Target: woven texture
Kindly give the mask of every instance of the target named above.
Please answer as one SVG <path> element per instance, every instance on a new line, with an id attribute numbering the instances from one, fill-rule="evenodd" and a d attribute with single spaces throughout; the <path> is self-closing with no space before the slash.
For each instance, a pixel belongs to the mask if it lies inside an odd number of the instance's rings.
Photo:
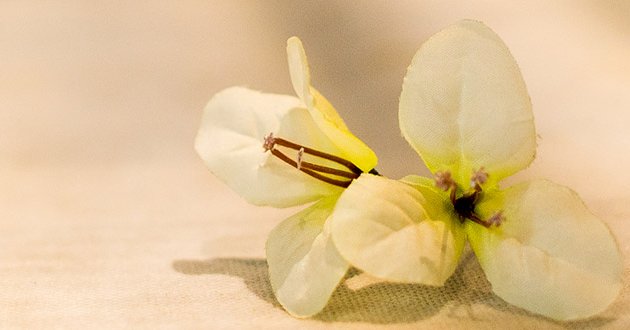
<path id="1" fill-rule="evenodd" d="M 278 221 L 296 210 L 277 210 L 250 206 L 210 176 L 201 165 L 174 164 L 168 169 L 156 169 L 149 166 L 95 169 L 22 171 L 2 175 L 3 188 L 0 226 L 3 234 L 0 243 L 0 328 L 82 328 L 94 326 L 148 328 L 171 326 L 183 328 L 324 328 L 332 325 L 351 328 L 478 328 L 482 329 L 512 327 L 521 329 L 559 328 L 622 328 L 630 322 L 629 267 L 626 262 L 625 281 L 626 287 L 617 301 L 605 312 L 590 320 L 568 323 L 558 323 L 529 313 L 509 305 L 493 294 L 473 254 L 467 253 L 456 272 L 443 287 L 380 283 L 351 270 L 345 284 L 339 287 L 325 309 L 313 319 L 301 320 L 290 317 L 275 300 L 269 282 L 263 251 L 267 234 Z M 611 224 L 628 261 L 630 234 L 623 215 L 619 214 Z M 626 210 L 630 200 L 621 205 Z"/>

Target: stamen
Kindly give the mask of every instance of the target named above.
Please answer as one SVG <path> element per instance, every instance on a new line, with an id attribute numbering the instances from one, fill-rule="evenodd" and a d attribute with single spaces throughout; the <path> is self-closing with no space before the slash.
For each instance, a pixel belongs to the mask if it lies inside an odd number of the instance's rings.
<path id="1" fill-rule="evenodd" d="M 285 139 L 272 137 L 273 139 L 273 144 L 283 146 L 291 149 L 298 150 L 303 148 L 305 153 L 317 157 L 335 162 L 347 168 L 354 173 L 359 175 L 364 172 L 351 162 L 340 157 L 303 146 L 286 140 Z"/>
<path id="2" fill-rule="evenodd" d="M 374 168 L 372 169 L 367 173 L 379 176 L 381 176 L 381 174 Z"/>
<path id="3" fill-rule="evenodd" d="M 475 213 L 472 214 L 467 218 L 489 229 L 492 225 L 493 226 L 497 227 L 501 225 L 505 219 L 504 218 L 502 214 L 502 211 L 497 211 L 499 212 L 494 213 L 491 217 L 485 220 L 480 219 Z"/>
<path id="4" fill-rule="evenodd" d="M 503 211 L 497 211 L 488 219 L 485 221 L 491 225 L 498 226 L 502 224 L 505 220 L 505 219 L 503 216 Z"/>
<path id="5" fill-rule="evenodd" d="M 466 218 L 487 228 L 488 228 L 492 225 L 491 224 L 481 219 L 475 214 L 473 213 L 468 217 Z"/>
<path id="6" fill-rule="evenodd" d="M 264 138 L 263 147 L 265 151 L 269 151 L 275 156 L 286 163 L 311 176 L 325 182 L 342 187 L 348 187 L 353 180 L 357 178 L 364 172 L 351 162 L 340 157 L 313 149 L 279 138 L 274 137 L 272 132 Z M 346 170 L 340 169 L 304 161 L 305 154 L 324 159 L 338 164 L 348 169 Z M 297 150 L 297 156 L 295 161 L 281 151 L 275 148 L 276 145 L 295 150 Z M 333 178 L 327 175 L 337 176 L 351 180 L 341 180 Z M 377 175 L 379 174 L 373 169 L 369 173 Z"/>
<path id="7" fill-rule="evenodd" d="M 478 170 L 473 172 L 471 179 L 471 185 L 472 189 L 467 192 L 463 192 L 458 198 L 457 196 L 458 188 L 449 171 L 440 171 L 435 173 L 435 186 L 445 191 L 450 191 L 450 199 L 455 212 L 462 223 L 467 219 L 488 228 L 492 226 L 500 226 L 504 220 L 502 211 L 498 211 L 486 220 L 481 219 L 475 212 L 475 208 L 477 203 L 482 196 L 482 189 L 481 184 L 485 183 L 489 175 L 485 172 L 483 166 Z"/>
<path id="8" fill-rule="evenodd" d="M 489 175 L 488 173 L 484 171 L 484 167 L 480 167 L 477 171 L 474 171 L 472 177 L 471 175 L 470 183 L 471 187 L 475 187 L 476 185 L 480 185 L 485 183 L 487 180 Z"/>
<path id="9" fill-rule="evenodd" d="M 313 177 L 325 182 L 342 187 L 348 187 L 352 181 L 352 180 L 347 181 L 334 179 L 324 175 L 318 173 L 318 168 L 324 168 L 319 172 L 326 173 L 341 176 L 347 177 L 352 176 L 351 179 L 359 178 L 352 173 L 344 172 L 340 170 L 334 169 L 313 164 L 305 162 L 302 163 L 300 170 L 301 171 Z M 287 156 L 283 153 L 276 149 L 271 149 L 272 154 L 286 163 L 296 168 L 298 167 L 297 162 L 293 160 Z M 333 171 L 335 171 L 341 172 L 339 173 Z"/>
<path id="10" fill-rule="evenodd" d="M 451 176 L 451 173 L 448 171 L 439 171 L 435 173 L 435 186 L 445 191 L 448 191 L 449 189 L 453 189 L 457 186 Z"/>
<path id="11" fill-rule="evenodd" d="M 304 152 L 304 148 L 300 148 L 297 154 L 297 168 L 299 171 L 302 167 L 302 164 Z"/>
<path id="12" fill-rule="evenodd" d="M 269 133 L 268 135 L 264 137 L 263 147 L 265 152 L 273 149 L 275 143 L 275 139 L 273 135 L 273 133 Z"/>

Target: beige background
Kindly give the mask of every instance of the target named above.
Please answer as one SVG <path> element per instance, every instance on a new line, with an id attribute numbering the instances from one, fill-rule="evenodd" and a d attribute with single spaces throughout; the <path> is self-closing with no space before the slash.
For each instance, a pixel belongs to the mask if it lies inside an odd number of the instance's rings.
<path id="1" fill-rule="evenodd" d="M 630 324 L 630 263 L 630 64 L 630 3 L 626 1 L 483 1 L 474 3 L 465 1 L 223 1 L 111 1 L 0 1 L 0 328 L 118 328 L 128 326 L 135 328 L 319 328 L 331 326 L 362 329 L 366 327 L 413 328 L 459 327 L 488 328 L 507 326 L 514 328 L 621 328 Z M 215 92 L 232 85 L 243 85 L 270 92 L 291 93 L 284 48 L 289 35 L 301 36 L 309 56 L 315 85 L 334 103 L 353 131 L 379 154 L 379 172 L 394 178 L 410 173 L 428 173 L 400 136 L 397 123 L 397 102 L 405 70 L 417 48 L 428 36 L 463 17 L 485 21 L 505 40 L 521 67 L 533 101 L 539 140 L 538 158 L 530 168 L 510 179 L 511 183 L 542 176 L 575 189 L 615 233 L 625 257 L 626 288 L 612 308 L 591 320 L 567 324 L 550 321 L 507 305 L 491 293 L 473 256 L 468 257 L 444 288 L 379 284 L 365 287 L 356 279 L 338 290 L 325 311 L 313 320 L 297 320 L 288 316 L 275 301 L 268 285 L 263 246 L 269 229 L 294 211 L 251 207 L 214 179 L 191 149 L 202 107 Z"/>

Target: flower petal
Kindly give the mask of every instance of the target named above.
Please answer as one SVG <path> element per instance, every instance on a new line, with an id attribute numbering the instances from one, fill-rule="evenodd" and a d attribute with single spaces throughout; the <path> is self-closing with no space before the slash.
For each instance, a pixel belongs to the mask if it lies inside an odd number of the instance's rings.
<path id="1" fill-rule="evenodd" d="M 269 205 L 279 207 L 284 207 L 303 204 L 331 194 L 340 193 L 342 189 L 313 178 L 272 156 L 262 148 L 263 138 L 270 133 L 301 144 L 334 154 L 340 153 L 334 144 L 319 130 L 306 109 L 302 108 L 299 100 L 291 96 L 266 94 L 240 87 L 232 87 L 217 93 L 210 101 L 204 111 L 202 122 L 195 141 L 195 148 L 210 170 L 220 179 L 251 203 L 258 205 Z"/>
<path id="2" fill-rule="evenodd" d="M 352 183 L 340 197 L 331 218 L 333 239 L 341 255 L 354 266 L 376 277 L 399 282 L 420 283 L 430 285 L 442 285 L 455 269 L 465 241 L 465 232 L 450 220 L 450 215 L 439 208 L 439 202 L 432 206 L 428 215 L 423 206 L 439 201 L 439 195 L 423 196 L 419 191 L 406 184 L 374 175 L 365 174 Z"/>
<path id="3" fill-rule="evenodd" d="M 302 43 L 297 37 L 291 37 L 287 42 L 287 49 L 289 68 L 292 82 L 295 92 L 309 110 L 313 118 L 322 131 L 334 142 L 342 153 L 338 156 L 349 160 L 365 172 L 369 171 L 375 167 L 377 163 L 377 158 L 373 151 L 364 143 L 350 132 L 347 126 L 334 108 L 327 99 L 311 86 L 310 79 L 310 73 L 306 56 Z"/>
<path id="4" fill-rule="evenodd" d="M 348 263 L 340 256 L 332 242 L 326 220 L 332 211 L 336 198 L 326 198 L 303 211 L 283 221 L 270 233 L 266 246 L 271 284 L 277 299 L 288 312 L 297 317 L 306 317 L 314 315 L 324 308 L 333 292 L 349 268 Z"/>
<path id="5" fill-rule="evenodd" d="M 472 172 L 483 166 L 490 175 L 489 180 L 495 182 L 524 168 L 534 159 L 536 145 L 534 124 L 530 100 L 518 66 L 506 46 L 498 36 L 481 22 L 464 20 L 439 32 L 424 43 L 413 59 L 404 81 L 400 100 L 399 113 L 400 127 L 405 138 L 421 156 L 431 172 L 450 170 L 458 183 L 467 187 Z"/>
<path id="6" fill-rule="evenodd" d="M 311 86 L 309 66 L 303 45 L 300 39 L 296 37 L 292 37 L 287 40 L 287 52 L 290 75 L 293 87 L 296 94 L 302 101 L 306 107 L 312 110 L 316 109 L 323 114 L 323 119 L 330 122 L 335 125 L 340 129 L 344 130 L 348 130 L 347 126 L 336 111 L 324 97 Z M 318 103 L 316 108 L 314 103 Z"/>
<path id="7" fill-rule="evenodd" d="M 485 216 L 498 209 L 502 209 L 505 221 L 499 228 L 489 230 L 473 223 L 466 224 L 470 242 L 495 293 L 509 303 L 558 320 L 566 320 L 589 317 L 603 310 L 615 300 L 622 286 L 621 274 L 622 270 L 620 253 L 614 239 L 605 224 L 590 213 L 576 193 L 567 188 L 545 181 L 534 181 L 509 188 L 501 194 L 479 204 L 477 209 Z"/>

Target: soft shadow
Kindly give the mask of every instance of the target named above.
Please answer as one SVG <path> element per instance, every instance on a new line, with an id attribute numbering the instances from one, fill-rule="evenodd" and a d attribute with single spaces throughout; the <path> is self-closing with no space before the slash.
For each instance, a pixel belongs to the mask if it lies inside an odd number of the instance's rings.
<path id="1" fill-rule="evenodd" d="M 412 322 L 428 318 L 438 313 L 450 302 L 455 302 L 455 304 L 450 304 L 448 312 L 450 317 L 461 317 L 476 318 L 472 315 L 469 307 L 474 303 L 483 302 L 499 306 L 506 305 L 498 297 L 484 292 L 483 287 L 467 287 L 465 279 L 468 272 L 467 268 L 470 258 L 466 257 L 451 278 L 447 281 L 443 287 L 435 287 L 422 285 L 390 283 L 377 283 L 354 291 L 342 284 L 335 292 L 325 309 L 319 314 L 315 318 L 325 321 L 365 321 L 375 323 L 403 323 Z"/>
<path id="2" fill-rule="evenodd" d="M 378 283 L 353 291 L 344 284 L 340 285 L 334 293 L 325 309 L 312 318 L 327 322 L 409 323 L 426 319 L 447 308 L 448 317 L 483 322 L 491 321 L 475 316 L 472 306 L 482 304 L 498 310 L 514 314 L 523 315 L 570 329 L 597 328 L 605 326 L 615 318 L 597 317 L 582 321 L 568 322 L 559 322 L 530 313 L 507 303 L 491 292 L 490 285 L 485 278 L 477 260 L 472 254 L 467 254 L 455 272 L 442 288 L 422 285 L 386 283 Z M 282 308 L 275 298 L 269 282 L 267 264 L 265 259 L 217 258 L 208 260 L 177 260 L 172 263 L 173 270 L 188 275 L 222 274 L 241 278 L 249 290 L 265 301 L 278 308 Z M 346 279 L 359 274 L 354 268 L 347 274 Z"/>
<path id="3" fill-rule="evenodd" d="M 208 260 L 177 260 L 172 263 L 172 266 L 175 271 L 188 275 L 222 274 L 241 278 L 249 290 L 262 299 L 278 308 L 282 308 L 276 299 L 274 295 L 269 281 L 267 263 L 265 259 L 217 258 Z"/>

